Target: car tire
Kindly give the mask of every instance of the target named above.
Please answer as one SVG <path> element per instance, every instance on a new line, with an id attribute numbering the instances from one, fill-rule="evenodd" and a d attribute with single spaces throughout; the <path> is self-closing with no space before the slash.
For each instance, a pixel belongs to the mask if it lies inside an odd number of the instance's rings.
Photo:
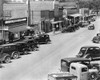
<path id="1" fill-rule="evenodd" d="M 25 51 L 24 54 L 27 55 L 28 53 L 28 51 Z"/>
<path id="2" fill-rule="evenodd" d="M 19 57 L 19 53 L 17 52 L 13 52 L 12 58 L 14 59 L 18 59 Z"/>
<path id="3" fill-rule="evenodd" d="M 90 73 L 89 76 L 89 80 L 97 80 L 98 76 L 98 74 L 97 74 L 93 72 L 94 73 Z"/>
<path id="4" fill-rule="evenodd" d="M 4 63 L 10 63 L 11 59 L 10 56 L 6 56 L 4 60 Z"/>

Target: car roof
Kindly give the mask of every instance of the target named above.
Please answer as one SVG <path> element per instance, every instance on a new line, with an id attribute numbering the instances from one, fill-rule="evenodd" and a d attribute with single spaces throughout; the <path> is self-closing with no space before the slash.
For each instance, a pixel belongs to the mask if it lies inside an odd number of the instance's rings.
<path id="1" fill-rule="evenodd" d="M 0 49 L 2 47 L 8 46 L 15 45 L 15 43 L 10 43 L 6 44 L 0 45 Z"/>
<path id="2" fill-rule="evenodd" d="M 63 61 L 69 62 L 73 62 L 86 61 L 90 61 L 90 59 L 84 58 L 72 57 L 68 58 L 60 59 Z"/>
<path id="3" fill-rule="evenodd" d="M 24 43 L 26 42 L 23 41 L 17 41 L 19 42 L 15 42 L 15 44 Z"/>

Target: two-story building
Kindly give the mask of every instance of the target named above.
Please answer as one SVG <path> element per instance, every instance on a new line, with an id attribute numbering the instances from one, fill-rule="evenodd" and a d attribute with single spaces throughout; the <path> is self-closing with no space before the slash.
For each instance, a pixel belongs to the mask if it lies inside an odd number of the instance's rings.
<path id="1" fill-rule="evenodd" d="M 27 24 L 29 15 L 28 12 L 30 8 L 30 26 L 34 27 L 35 31 L 38 30 L 36 31 L 40 31 L 41 29 L 45 31 L 46 32 L 48 32 L 50 29 L 50 25 L 49 21 L 50 22 L 49 20 L 53 18 L 54 18 L 54 9 L 56 2 L 58 5 L 57 1 L 52 1 L 54 0 L 48 1 L 38 1 L 30 0 L 30 7 L 29 9 L 29 4 L 24 3 L 20 3 L 16 2 L 18 3 L 13 2 L 5 4 L 3 4 L 3 26 L 4 24 L 3 28 L 5 29 L 3 33 L 4 34 L 4 38 L 7 39 L 8 37 L 9 31 L 14 32 L 12 33 L 20 35 L 20 32 L 30 28 Z M 44 25 L 43 25 L 42 21 L 44 21 L 44 20 L 48 22 Z M 42 23 L 42 27 L 41 25 Z"/>

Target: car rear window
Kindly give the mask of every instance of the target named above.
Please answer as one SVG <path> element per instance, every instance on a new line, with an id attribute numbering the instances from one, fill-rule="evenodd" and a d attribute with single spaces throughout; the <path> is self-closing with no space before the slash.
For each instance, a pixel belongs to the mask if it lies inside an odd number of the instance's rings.
<path id="1" fill-rule="evenodd" d="M 82 72 L 85 72 L 89 69 L 86 68 L 82 68 Z"/>
<path id="2" fill-rule="evenodd" d="M 62 61 L 61 64 L 63 66 L 67 66 L 66 62 L 64 61 Z"/>

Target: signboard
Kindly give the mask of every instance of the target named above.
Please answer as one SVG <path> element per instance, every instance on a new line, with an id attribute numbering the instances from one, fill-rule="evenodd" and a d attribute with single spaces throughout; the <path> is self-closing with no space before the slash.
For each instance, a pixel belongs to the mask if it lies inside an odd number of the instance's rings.
<path id="1" fill-rule="evenodd" d="M 23 18 L 19 19 L 14 19 L 5 21 L 5 24 L 12 23 L 21 22 L 22 21 L 26 21 L 28 19 L 26 18 Z"/>

